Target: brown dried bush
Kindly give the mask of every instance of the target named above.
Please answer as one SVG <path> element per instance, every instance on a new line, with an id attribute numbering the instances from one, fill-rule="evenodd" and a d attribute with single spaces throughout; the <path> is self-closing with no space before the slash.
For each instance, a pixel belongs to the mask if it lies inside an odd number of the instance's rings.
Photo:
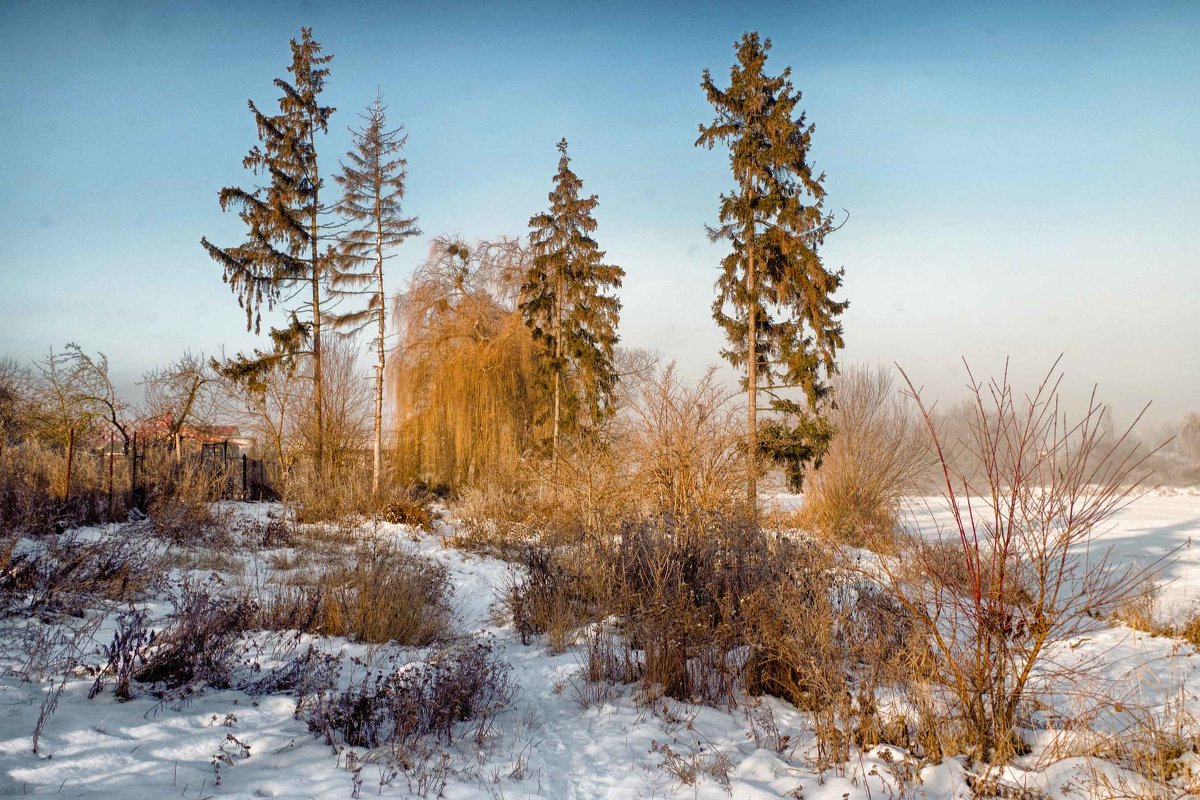
<path id="1" fill-rule="evenodd" d="M 146 455 L 141 479 L 146 492 L 146 509 L 155 532 L 165 540 L 177 545 L 192 546 L 226 543 L 230 537 L 232 515 L 215 505 L 225 494 L 232 477 L 231 468 L 213 466 L 194 459 L 179 461 L 165 450 L 152 449 Z"/>
<path id="2" fill-rule="evenodd" d="M 66 614 L 79 615 L 90 606 L 103 601 L 126 602 L 140 597 L 151 589 L 164 575 L 164 566 L 154 547 L 142 537 L 123 532 L 89 541 L 72 532 L 39 538 L 18 549 L 16 539 L 10 539 L 6 545 L 0 545 L 0 615 L 19 613 L 43 615 Z"/>
<path id="3" fill-rule="evenodd" d="M 351 556 L 334 557 L 316 572 L 291 576 L 283 582 L 267 587 L 259 601 L 258 626 L 271 630 L 296 630 L 330 636 L 343 636 L 364 642 L 392 642 L 405 645 L 426 645 L 445 636 L 450 626 L 451 615 L 447 599 L 448 588 L 447 571 L 443 565 L 399 549 L 380 544 L 361 545 Z"/>
<path id="4" fill-rule="evenodd" d="M 924 426 L 897 393 L 890 373 L 881 368 L 850 367 L 833 380 L 836 403 L 828 418 L 835 432 L 819 467 L 809 476 L 803 504 L 796 521 L 802 527 L 851 546 L 864 546 L 885 552 L 892 551 L 892 536 L 900 517 L 902 499 L 927 485 L 935 461 Z"/>
<path id="5" fill-rule="evenodd" d="M 711 368 L 696 384 L 688 384 L 670 363 L 645 382 L 632 397 L 627 416 L 615 446 L 630 465 L 629 490 L 637 495 L 636 506 L 644 513 L 672 516 L 677 519 L 718 515 L 731 517 L 744 513 L 745 464 L 741 412 L 736 404 L 737 394 L 719 385 Z"/>

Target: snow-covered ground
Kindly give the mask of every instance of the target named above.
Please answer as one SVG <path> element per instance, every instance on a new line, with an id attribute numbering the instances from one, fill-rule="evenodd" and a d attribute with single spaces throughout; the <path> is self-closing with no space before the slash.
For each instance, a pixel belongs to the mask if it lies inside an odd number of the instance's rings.
<path id="1" fill-rule="evenodd" d="M 661 699 L 648 703 L 631 687 L 615 687 L 583 708 L 580 652 L 549 655 L 542 641 L 523 646 L 519 635 L 492 610 L 510 574 L 507 563 L 445 547 L 441 535 L 418 535 L 404 526 L 381 525 L 373 532 L 443 562 L 449 570 L 460 634 L 494 637 L 498 656 L 509 663 L 518 693 L 499 718 L 496 734 L 479 753 L 473 745 L 451 753 L 443 794 L 447 798 L 805 798 L 811 800 L 924 796 L 932 799 L 970 797 L 958 759 L 923 768 L 915 785 L 903 786 L 895 778 L 906 755 L 895 748 L 880 747 L 822 774 L 813 769 L 813 733 L 806 715 L 775 699 L 750 700 L 733 712 Z M 56 711 L 46 723 L 39 755 L 32 752 L 31 739 L 44 699 L 62 677 L 27 682 L 20 676 L 39 656 L 31 644 L 44 626 L 37 619 L 3 623 L 0 639 L 0 797 L 42 794 L 92 798 L 332 798 L 353 796 L 359 779 L 361 796 L 415 797 L 423 787 L 402 774 L 382 787 L 385 770 L 369 753 L 338 751 L 308 731 L 291 696 L 209 690 L 173 707 L 146 695 L 122 704 L 108 690 L 89 701 L 90 676 L 68 676 Z M 1159 493 L 1143 498 L 1120 514 L 1104 537 L 1121 557 L 1141 559 L 1176 552 L 1166 572 L 1161 604 L 1173 615 L 1200 601 L 1200 493 Z M 1079 659 L 1105 657 L 1113 684 L 1153 704 L 1179 701 L 1199 715 L 1200 663 L 1190 646 L 1117 627 L 1103 631 L 1071 648 Z M 1086 761 L 1027 759 L 1009 773 L 1012 780 L 1055 797 L 1082 797 Z M 324 639 L 313 643 L 327 651 L 369 660 L 383 649 Z M 96 662 L 95 644 L 111 641 L 114 622 L 109 618 L 81 648 Z M 265 670 L 285 657 L 267 636 L 259 642 L 258 656 Z M 147 604 L 152 614 L 162 617 L 172 607 L 164 595 Z M 213 760 L 222 750 L 230 755 L 215 786 Z M 237 512 L 262 516 L 264 506 L 245 506 Z M 230 735 L 250 750 L 228 744 Z"/>

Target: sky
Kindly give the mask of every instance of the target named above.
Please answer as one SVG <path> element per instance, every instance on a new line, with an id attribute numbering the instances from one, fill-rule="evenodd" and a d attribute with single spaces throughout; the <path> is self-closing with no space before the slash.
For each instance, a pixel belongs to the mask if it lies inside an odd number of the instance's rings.
<path id="1" fill-rule="evenodd" d="M 569 139 L 573 169 L 599 198 L 597 241 L 624 270 L 622 344 L 657 350 L 692 376 L 718 361 L 722 340 L 709 311 L 723 246 L 708 243 L 703 225 L 716 222 L 718 195 L 732 186 L 726 153 L 693 147 L 699 125 L 713 118 L 699 85 L 704 67 L 726 83 L 736 38 L 752 29 L 773 40 L 769 71 L 790 67 L 814 133 L 811 160 L 826 175 L 827 207 L 846 223 L 821 249 L 826 267 L 845 269 L 844 363 L 899 364 L 932 398 L 961 398 L 965 359 L 979 375 L 997 374 L 1008 360 L 1020 386 L 1062 357 L 1069 393 L 1096 385 L 1121 420 L 1151 401 L 1150 421 L 1169 422 L 1200 406 L 1200 3 L 925 4 L 789 3 L 424 3 L 49 3 L 0 0 L 0 154 L 0 353 L 27 361 L 71 341 L 108 355 L 115 375 L 130 388 L 144 370 L 190 349 L 211 353 L 264 344 L 244 330 L 244 315 L 198 240 L 237 245 L 245 229 L 216 203 L 220 186 L 254 184 L 240 161 L 257 139 L 247 99 L 272 109 L 290 58 L 288 42 L 306 24 L 334 60 L 324 100 L 338 109 L 320 152 L 328 165 L 350 148 L 348 129 L 378 92 L 409 132 L 406 212 L 417 216 L 424 235 L 405 244 L 389 268 L 389 285 L 399 288 L 439 233 L 482 238 L 526 233 L 528 218 L 546 207 L 560 137 Z"/>

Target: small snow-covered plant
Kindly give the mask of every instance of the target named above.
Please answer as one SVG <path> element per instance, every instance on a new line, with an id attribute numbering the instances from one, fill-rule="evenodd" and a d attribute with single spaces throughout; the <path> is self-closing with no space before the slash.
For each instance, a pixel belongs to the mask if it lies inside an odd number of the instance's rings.
<path id="1" fill-rule="evenodd" d="M 147 650 L 155 641 L 154 631 L 148 628 L 148 611 L 131 606 L 129 610 L 118 616 L 116 629 L 111 644 L 100 646 L 100 652 L 106 659 L 105 665 L 100 669 L 89 693 L 90 700 L 103 691 L 106 680 L 111 677 L 115 684 L 114 694 L 119 701 L 127 701 L 133 698 L 132 681 L 137 669 L 145 664 Z"/>
<path id="2" fill-rule="evenodd" d="M 1148 452 L 1129 444 L 1131 427 L 1115 437 L 1107 432 L 1105 407 L 1092 398 L 1078 422 L 1068 423 L 1059 406 L 1057 361 L 1033 394 L 1022 397 L 1013 390 L 1007 375 L 984 384 L 969 374 L 973 415 L 964 442 L 948 442 L 934 413 L 906 374 L 904 379 L 922 417 L 938 459 L 948 525 L 942 530 L 912 530 L 899 538 L 900 557 L 880 560 L 868 573 L 883 580 L 892 596 L 903 605 L 928 641 L 936 666 L 929 672 L 949 693 L 955 718 L 968 730 L 969 754 L 986 768 L 1006 763 L 1025 748 L 1016 730 L 1021 709 L 1041 693 L 1079 686 L 1080 673 L 1056 665 L 1053 649 L 1107 618 L 1146 589 L 1160 562 L 1140 566 L 1118 563 L 1097 539 L 1107 521 L 1138 496 Z"/>
<path id="3" fill-rule="evenodd" d="M 248 759 L 251 754 L 251 746 L 242 741 L 232 734 L 227 734 L 225 738 L 214 753 L 211 762 L 214 773 L 214 781 L 217 786 L 221 785 L 221 772 L 222 764 L 231 767 L 236 765 L 237 761 Z"/>
<path id="4" fill-rule="evenodd" d="M 44 675 L 46 671 L 53 670 L 60 672 L 61 676 L 53 677 L 40 707 L 38 716 L 32 736 L 32 752 L 37 755 L 40 751 L 40 741 L 46 725 L 55 712 L 62 694 L 79 666 L 84 649 L 94 640 L 94 635 L 107 616 L 102 613 L 94 615 L 75 628 L 65 627 L 53 629 L 53 633 L 46 633 L 47 628 L 42 628 L 41 657 L 33 656 L 25 675 L 29 677 Z M 32 664 L 34 659 L 42 662 L 36 665 Z"/>
<path id="5" fill-rule="evenodd" d="M 777 720 L 771 706 L 759 700 L 743 706 L 743 712 L 753 737 L 756 748 L 763 749 L 768 749 L 778 754 L 782 754 L 794 745 L 791 736 L 780 732 Z"/>
<path id="6" fill-rule="evenodd" d="M 891 748 L 882 748 L 878 754 L 889 779 L 883 783 L 890 800 L 918 800 L 926 795 L 918 789 L 922 782 L 920 771 L 921 763 L 910 756 L 902 754 L 898 757 Z M 872 768 L 872 773 L 878 774 L 876 768 Z"/>
<path id="7" fill-rule="evenodd" d="M 306 650 L 283 665 L 272 669 L 262 676 L 243 688 L 252 695 L 261 695 L 294 692 L 297 698 L 296 716 L 300 716 L 316 699 L 336 689 L 342 671 L 342 660 L 338 654 L 321 652 L 310 644 Z"/>
<path id="8" fill-rule="evenodd" d="M 14 548 L 3 561 L 7 562 L 0 574 L 0 615 L 15 613 L 46 615 L 66 614 L 81 616 L 88 607 L 100 602 L 131 600 L 144 592 L 162 575 L 157 556 L 144 538 L 123 532 L 84 542 L 74 533 L 49 536 L 38 540 L 30 547 L 19 551 Z"/>
<path id="9" fill-rule="evenodd" d="M 297 533 L 293 524 L 287 519 L 272 511 L 265 520 L 243 518 L 237 521 L 235 528 L 245 543 L 254 548 L 271 549 L 296 547 L 297 543 Z"/>
<path id="10" fill-rule="evenodd" d="M 354 682 L 344 691 L 320 696 L 307 713 L 310 730 L 323 734 L 332 742 L 337 737 L 350 746 L 375 748 L 384 745 L 411 745 L 426 737 L 443 740 L 448 745 L 467 737 L 481 745 L 492 733 L 496 714 L 510 702 L 515 690 L 509 676 L 509 665 L 495 657 L 493 643 L 487 639 L 438 650 L 425 662 L 410 663 L 386 672 L 369 670 L 360 681 Z"/>
<path id="11" fill-rule="evenodd" d="M 707 775 L 729 791 L 729 773 L 733 766 L 732 762 L 728 756 L 705 741 L 699 742 L 693 746 L 686 744 L 686 750 L 682 751 L 674 749 L 668 743 L 655 740 L 651 745 L 650 751 L 661 757 L 660 768 L 672 775 L 680 786 L 695 786 L 700 778 Z"/>

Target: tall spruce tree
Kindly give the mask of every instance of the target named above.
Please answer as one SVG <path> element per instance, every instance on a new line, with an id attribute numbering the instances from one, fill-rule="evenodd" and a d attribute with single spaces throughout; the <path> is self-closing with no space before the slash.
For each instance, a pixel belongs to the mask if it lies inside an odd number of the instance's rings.
<path id="1" fill-rule="evenodd" d="M 330 55 L 321 55 L 321 46 L 312 39 L 312 28 L 303 27 L 300 41 L 290 40 L 292 82 L 277 78 L 274 83 L 281 91 L 278 115 L 263 114 L 252 100 L 247 103 L 256 120 L 259 140 L 243 160 L 244 167 L 268 179 L 267 184 L 249 191 L 236 187 L 223 187 L 218 196 L 223 211 L 234 205 L 249 229 L 247 241 L 233 248 L 220 248 L 204 238 L 200 242 L 224 270 L 224 278 L 246 312 L 248 330 L 260 331 L 262 303 L 270 309 L 278 302 L 305 294 L 309 297 L 293 310 L 288 327 L 270 330 L 274 346 L 271 352 L 256 351 L 253 359 L 242 355 L 224 365 L 225 375 L 252 383 L 281 362 L 307 354 L 312 360 L 315 465 L 319 481 L 324 479 L 325 470 L 322 368 L 322 292 L 331 255 L 320 196 L 324 184 L 318 165 L 317 133 L 326 133 L 333 109 L 317 102 L 329 74 Z"/>
<path id="2" fill-rule="evenodd" d="M 619 287 L 625 272 L 618 266 L 603 264 L 604 255 L 591 235 L 598 225 L 592 215 L 598 201 L 595 195 L 581 196 L 582 182 L 570 169 L 566 138 L 558 143 L 560 158 L 548 210 L 530 218 L 530 244 L 535 256 L 521 289 L 519 310 L 535 341 L 536 383 L 541 400 L 541 417 L 549 422 L 551 453 L 557 464 L 562 437 L 590 429 L 611 415 L 618 375 L 613 361 L 621 303 L 606 291 Z"/>
<path id="3" fill-rule="evenodd" d="M 333 295 L 366 301 L 360 307 L 334 316 L 332 322 L 336 328 L 358 332 L 369 326 L 374 328 L 373 345 L 376 351 L 372 491 L 378 493 L 382 465 L 382 425 L 385 366 L 386 308 L 384 278 L 384 262 L 394 256 L 393 250 L 407 239 L 420 234 L 415 217 L 404 217 L 401 206 L 404 197 L 407 161 L 400 155 L 408 139 L 402 126 L 389 130 L 382 98 L 378 97 L 362 117 L 366 125 L 361 129 L 351 131 L 354 145 L 335 180 L 345 191 L 337 209 L 353 226 L 342 235 L 339 258 L 332 275 Z"/>
<path id="4" fill-rule="evenodd" d="M 829 395 L 828 378 L 836 369 L 836 353 L 844 345 L 839 317 L 848 305 L 832 298 L 841 285 L 843 270 L 829 271 L 823 265 L 817 249 L 834 227 L 832 217 L 823 210 L 825 174 L 814 176 L 808 157 L 814 127 L 795 109 L 802 95 L 790 83 L 790 66 L 776 77 L 764 73 L 770 39 L 761 42 L 757 33 L 746 33 L 735 46 L 737 61 L 731 69 L 729 88 L 719 88 L 706 68 L 700 85 L 718 114 L 710 125 L 700 125 L 696 146 L 712 148 L 719 143 L 727 143 L 735 189 L 720 196 L 719 226 L 707 229 L 713 241 L 728 240 L 732 250 L 723 260 L 712 312 L 730 344 L 721 354 L 733 365 L 746 371 L 747 410 L 748 502 L 752 513 L 757 514 L 757 461 L 764 444 L 757 427 L 758 395 L 761 388 L 773 398 L 771 408 L 802 417 L 799 424 L 782 438 L 777 428 L 767 444 L 770 454 L 785 462 L 813 457 L 820 444 L 804 441 L 827 436 L 828 427 L 820 425 L 819 414 Z M 808 402 L 806 407 L 778 395 L 780 389 L 802 387 Z"/>

